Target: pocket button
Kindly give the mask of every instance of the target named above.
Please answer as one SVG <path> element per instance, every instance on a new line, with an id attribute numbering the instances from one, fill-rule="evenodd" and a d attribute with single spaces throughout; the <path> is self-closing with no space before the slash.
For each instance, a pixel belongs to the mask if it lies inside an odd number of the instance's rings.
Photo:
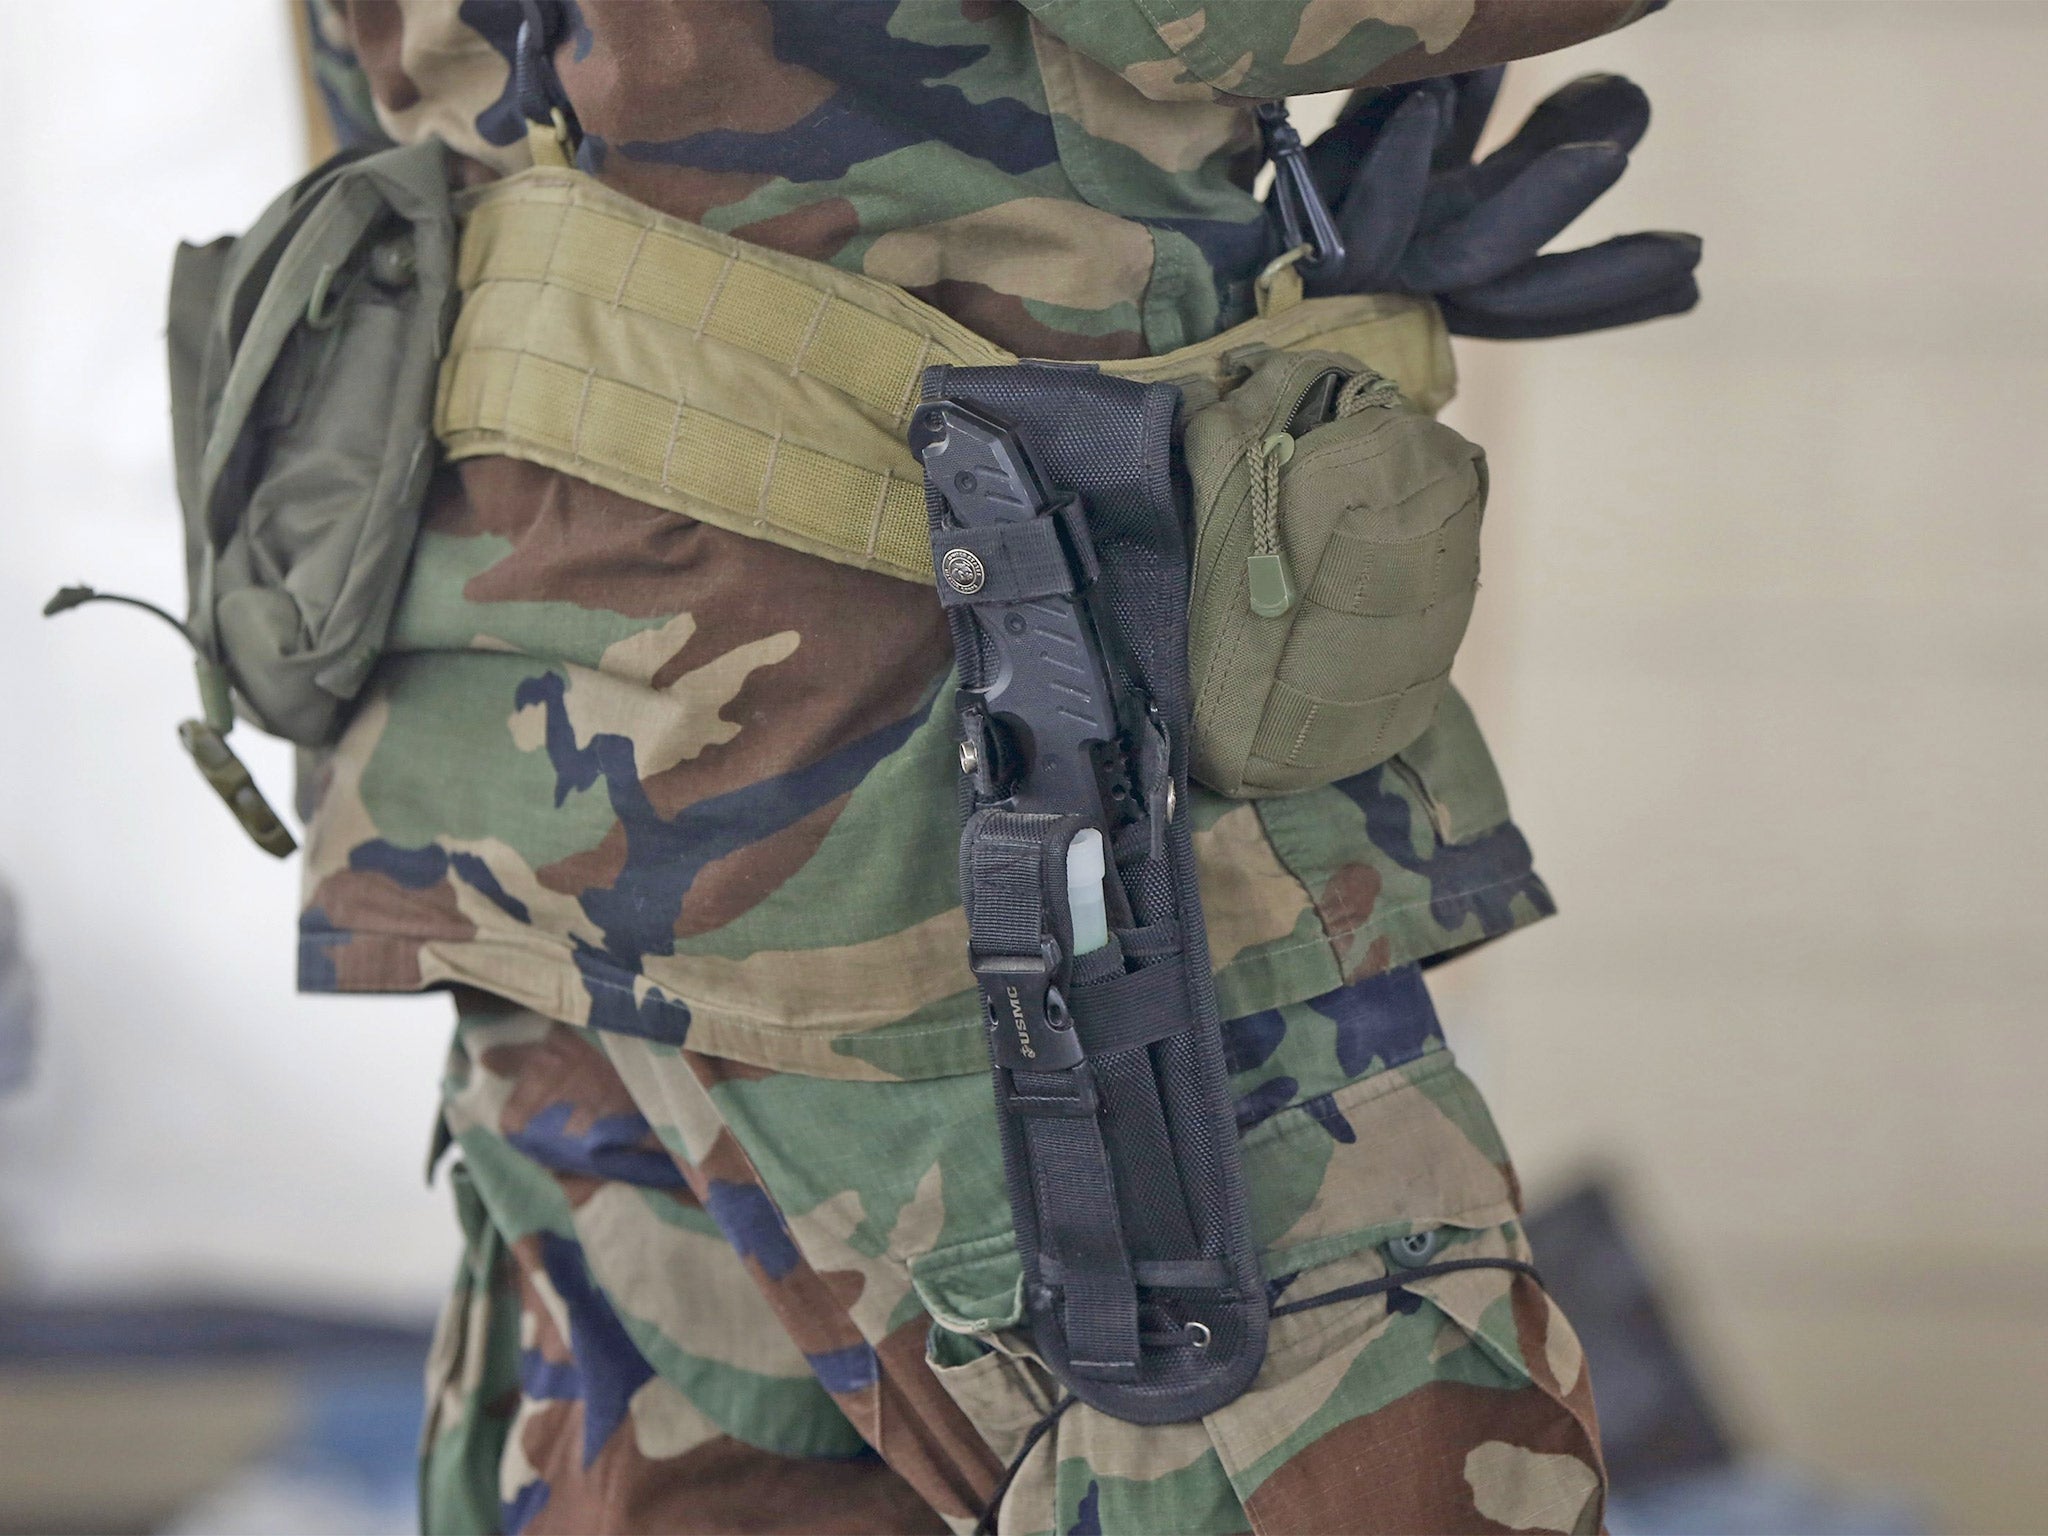
<path id="1" fill-rule="evenodd" d="M 1429 1262 L 1437 1253 L 1441 1245 L 1441 1234 L 1436 1228 L 1404 1237 L 1393 1239 L 1384 1244 L 1384 1252 L 1390 1264 L 1403 1269 L 1417 1268 Z"/>

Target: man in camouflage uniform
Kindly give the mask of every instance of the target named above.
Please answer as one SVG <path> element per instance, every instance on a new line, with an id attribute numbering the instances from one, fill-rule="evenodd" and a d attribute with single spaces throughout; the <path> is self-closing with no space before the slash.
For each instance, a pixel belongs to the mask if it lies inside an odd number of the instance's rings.
<path id="1" fill-rule="evenodd" d="M 1058 1393 L 1019 1332 L 1019 1276 L 956 875 L 949 638 L 931 590 L 754 540 L 513 457 L 474 457 L 441 472 L 381 670 L 339 746 L 309 768 L 301 986 L 324 991 L 455 990 L 459 1016 L 443 1106 L 467 1251 L 431 1364 L 422 1517 L 433 1531 L 964 1531 Z M 1024 1458 L 999 1514 L 1003 1532 L 1596 1530 L 1604 1496 L 1593 1409 L 1579 1344 L 1530 1275 L 1484 1267 L 1297 1310 L 1322 1295 L 1448 1256 L 1526 1259 L 1514 1175 L 1484 1106 L 1443 1045 L 1420 968 L 1552 911 L 1468 712 L 1454 694 L 1423 740 L 1386 765 L 1310 793 L 1251 803 L 1196 793 L 1196 839 L 1254 1218 L 1276 1309 L 1267 1364 L 1250 1393 L 1199 1422 L 1146 1429 L 1075 1407 Z M 1166 352 L 1245 318 L 1270 238 L 1251 185 L 1257 100 L 1432 76 L 1562 46 L 1634 18 L 1637 0 L 964 0 L 717 4 L 572 4 L 553 60 L 581 126 L 580 168 L 661 212 L 896 285 L 1023 356 L 1098 360 Z M 316 4 L 315 67 L 345 133 L 443 137 L 473 182 L 525 165 L 527 136 L 510 77 L 518 4 Z"/>

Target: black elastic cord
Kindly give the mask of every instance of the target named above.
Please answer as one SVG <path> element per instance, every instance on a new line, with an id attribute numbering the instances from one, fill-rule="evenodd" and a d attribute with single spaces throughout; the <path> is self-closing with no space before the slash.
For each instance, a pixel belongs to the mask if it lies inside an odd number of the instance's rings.
<path id="1" fill-rule="evenodd" d="M 197 651 L 198 647 L 184 624 L 163 608 L 149 601 L 120 594 L 98 592 L 89 586 L 77 585 L 63 588 L 46 603 L 42 611 L 44 616 L 48 617 L 94 602 L 116 603 L 133 607 L 154 615 L 169 625 Z"/>
<path id="2" fill-rule="evenodd" d="M 1392 1271 L 1382 1277 L 1343 1287 L 1303 1300 L 1273 1308 L 1269 1316 L 1276 1318 L 1337 1302 L 1396 1290 L 1411 1282 L 1468 1270 L 1503 1269 L 1526 1275 L 1541 1285 L 1541 1275 L 1533 1264 L 1513 1259 L 1470 1258 Z M 1070 1395 L 1060 1399 L 1031 1427 L 984 1506 L 973 1530 L 973 1536 L 996 1536 L 1000 1508 L 1030 1455 L 1068 1409 L 1080 1400 Z"/>
<path id="3" fill-rule="evenodd" d="M 1310 1298 L 1274 1307 L 1269 1314 L 1274 1319 L 1341 1301 L 1370 1296 L 1396 1290 L 1412 1282 L 1458 1272 L 1480 1269 L 1504 1269 L 1526 1275 L 1541 1286 L 1541 1276 L 1534 1265 L 1520 1260 L 1487 1258 L 1469 1258 L 1391 1271 L 1382 1277 L 1337 1288 Z"/>
<path id="4" fill-rule="evenodd" d="M 973 1531 L 973 1536 L 995 1536 L 1000 1508 L 1024 1464 L 1038 1444 L 1053 1427 L 1062 1415 L 1080 1399 L 1069 1395 L 1061 1399 L 1037 1421 L 1027 1433 L 1018 1451 L 1012 1458 L 984 1507 Z"/>

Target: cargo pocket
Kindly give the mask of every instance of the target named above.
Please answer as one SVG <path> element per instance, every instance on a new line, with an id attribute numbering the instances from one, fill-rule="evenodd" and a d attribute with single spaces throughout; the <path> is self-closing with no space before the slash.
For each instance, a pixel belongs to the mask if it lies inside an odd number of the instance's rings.
<path id="1" fill-rule="evenodd" d="M 1257 1532 L 1516 1530 L 1573 1533 L 1599 1530 L 1606 1487 L 1583 1355 L 1568 1324 L 1526 1270 L 1487 1265 L 1486 1260 L 1528 1261 L 1520 1229 L 1512 1223 L 1480 1231 L 1425 1227 L 1414 1234 L 1425 1250 L 1414 1264 L 1400 1242 L 1382 1244 L 1290 1279 L 1276 1307 L 1268 1366 L 1252 1392 L 1210 1420 L 1211 1433 Z"/>
<path id="2" fill-rule="evenodd" d="M 947 1245 L 910 1259 L 913 1286 L 933 1323 L 927 1334 L 925 1363 L 1000 1459 L 1008 1463 L 1035 1422 L 1051 1409 L 1062 1391 L 1018 1327 L 1023 1317 L 1021 1264 L 1007 1223 L 1001 1231 Z"/>
<path id="3" fill-rule="evenodd" d="M 502 1236 L 492 1224 L 465 1165 L 457 1161 L 448 1172 L 465 1241 L 453 1288 L 438 1320 L 426 1368 L 424 1421 L 419 1452 L 419 1514 L 423 1533 L 492 1533 L 500 1529 L 500 1468 L 518 1394 L 519 1307 L 512 1265 Z"/>
<path id="4" fill-rule="evenodd" d="M 1518 1217 L 1514 1179 L 1484 1103 L 1447 1052 L 1438 1052 L 1276 1115 L 1246 1139 L 1247 1167 L 1275 1304 L 1267 1362 L 1252 1391 L 1207 1420 L 1219 1453 L 1256 1531 L 1597 1531 L 1605 1496 L 1590 1389 L 1577 1340 L 1534 1276 Z"/>
<path id="5" fill-rule="evenodd" d="M 1051 1411 L 1064 1393 L 1023 1336 L 1010 1330 L 982 1335 L 956 1333 L 934 1323 L 927 1336 L 926 1364 L 1001 1462 L 1008 1465 L 1035 1424 Z"/>
<path id="6" fill-rule="evenodd" d="M 1257 1125 L 1242 1140 L 1254 1229 L 1268 1277 L 1298 1274 L 1419 1229 L 1444 1225 L 1477 1231 L 1511 1221 L 1518 1215 L 1518 1190 L 1504 1147 L 1483 1100 L 1448 1050 L 1432 1050 L 1403 1065 L 1382 1070 L 1286 1108 Z"/>

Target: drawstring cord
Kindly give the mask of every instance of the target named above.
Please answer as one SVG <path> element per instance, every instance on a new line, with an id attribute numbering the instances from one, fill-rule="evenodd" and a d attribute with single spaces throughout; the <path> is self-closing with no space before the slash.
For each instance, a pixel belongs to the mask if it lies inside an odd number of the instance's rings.
<path id="1" fill-rule="evenodd" d="M 182 746 L 246 832 L 265 851 L 281 859 L 296 850 L 296 843 L 226 739 L 236 720 L 227 672 L 208 653 L 187 625 L 155 603 L 122 594 L 104 593 L 82 584 L 61 588 L 42 608 L 47 618 L 96 602 L 115 603 L 144 611 L 167 623 L 193 650 L 204 718 L 181 722 L 177 729 Z"/>
<path id="2" fill-rule="evenodd" d="M 1279 542 L 1280 472 L 1293 456 L 1297 440 L 1285 430 L 1271 433 L 1252 452 L 1250 502 L 1252 521 L 1252 548 L 1247 560 L 1248 593 L 1251 609 L 1261 617 L 1276 618 L 1289 612 L 1299 597 Z M 1400 400 L 1398 388 L 1393 382 L 1371 371 L 1353 374 L 1336 397 L 1332 419 L 1342 419 L 1367 408 L 1391 406 Z"/>
<path id="3" fill-rule="evenodd" d="M 1397 1290 L 1410 1283 L 1449 1274 L 1480 1269 L 1502 1269 L 1523 1274 L 1541 1284 L 1541 1276 L 1534 1265 L 1517 1259 L 1469 1258 L 1390 1271 L 1375 1279 L 1337 1288 L 1313 1297 L 1272 1308 L 1269 1315 L 1276 1319 L 1338 1302 Z M 1062 1416 L 1080 1400 L 1072 1395 L 1063 1397 L 1032 1425 L 984 1505 L 971 1536 L 996 1536 L 1000 1509 L 1027 1460 Z M 1276 1294 L 1297 1276 L 1291 1275 L 1272 1281 L 1270 1289 Z"/>
<path id="4" fill-rule="evenodd" d="M 199 648 L 185 624 L 159 605 L 146 600 L 121 594 L 100 592 L 89 586 L 80 584 L 64 587 L 49 599 L 42 609 L 43 616 L 49 617 L 92 602 L 110 602 L 134 607 L 156 616 L 179 633 L 196 652 Z"/>
<path id="5" fill-rule="evenodd" d="M 1352 376 L 1337 396 L 1334 408 L 1335 417 L 1341 419 L 1366 408 L 1391 407 L 1401 400 L 1399 388 L 1391 379 L 1369 371 L 1363 371 Z"/>
<path id="6" fill-rule="evenodd" d="M 995 1536 L 1000 1509 L 1024 1464 L 1040 1442 L 1051 1430 L 1066 1411 L 1075 1405 L 1078 1399 L 1070 1395 L 1062 1398 L 1032 1426 L 989 1497 L 973 1530 L 973 1536 Z"/>
<path id="7" fill-rule="evenodd" d="M 1393 1270 L 1378 1278 L 1336 1288 L 1313 1297 L 1274 1307 L 1269 1314 L 1274 1319 L 1335 1303 L 1397 1290 L 1413 1282 L 1459 1272 L 1482 1269 L 1503 1269 L 1526 1275 L 1541 1286 L 1541 1275 L 1533 1264 L 1518 1260 L 1491 1258 L 1469 1258 Z M 1295 1277 L 1287 1276 L 1272 1283 L 1275 1289 L 1283 1287 Z"/>

